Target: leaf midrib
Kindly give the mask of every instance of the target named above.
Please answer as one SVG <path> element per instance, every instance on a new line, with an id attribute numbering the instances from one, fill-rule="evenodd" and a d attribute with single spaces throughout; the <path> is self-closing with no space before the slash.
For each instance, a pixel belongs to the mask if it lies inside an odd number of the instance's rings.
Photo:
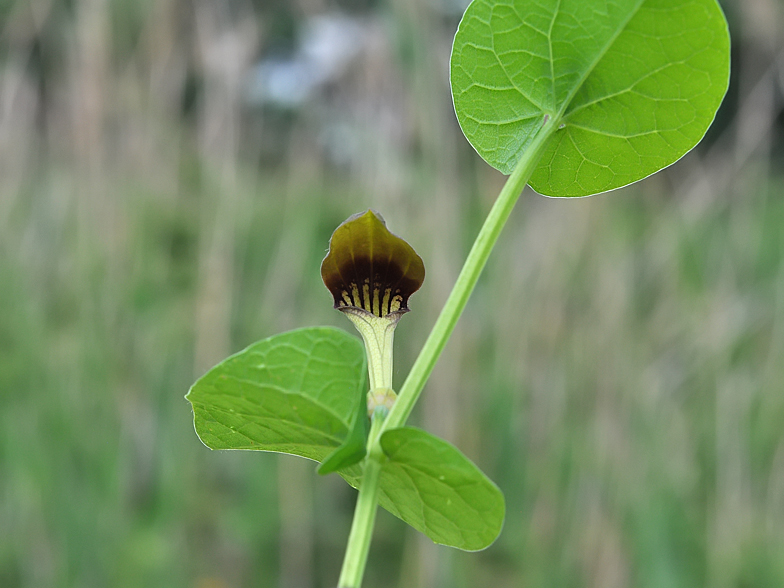
<path id="1" fill-rule="evenodd" d="M 623 31 L 624 32 L 628 24 L 638 12 L 646 0 L 639 0 L 637 4 L 629 13 L 627 17 L 611 37 L 596 57 L 577 82 L 567 96 L 558 112 L 554 115 L 559 122 L 562 119 L 566 110 L 576 94 L 590 75 L 606 54 Z M 555 89 L 554 91 L 555 78 L 554 73 L 552 77 L 553 89 L 553 103 L 555 106 Z M 554 68 L 552 52 L 551 50 L 551 72 Z M 552 44 L 551 33 L 548 37 L 548 41 Z M 558 8 L 555 12 L 556 18 L 558 14 Z M 556 20 L 554 16 L 553 22 Z"/>

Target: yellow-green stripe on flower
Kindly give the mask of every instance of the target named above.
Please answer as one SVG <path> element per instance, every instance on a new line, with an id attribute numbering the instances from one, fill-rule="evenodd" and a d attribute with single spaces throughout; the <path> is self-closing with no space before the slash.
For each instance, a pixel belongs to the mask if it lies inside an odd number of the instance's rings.
<path id="1" fill-rule="evenodd" d="M 396 398 L 392 389 L 392 352 L 394 332 L 397 322 L 408 309 L 408 299 L 423 284 L 425 272 L 423 261 L 409 244 L 389 231 L 380 215 L 370 210 L 349 218 L 336 229 L 331 237 L 329 251 L 321 266 L 322 279 L 333 296 L 335 307 L 345 313 L 363 337 L 367 353 L 370 389 L 368 396 L 368 412 L 373 415 L 377 408 L 387 411 Z"/>

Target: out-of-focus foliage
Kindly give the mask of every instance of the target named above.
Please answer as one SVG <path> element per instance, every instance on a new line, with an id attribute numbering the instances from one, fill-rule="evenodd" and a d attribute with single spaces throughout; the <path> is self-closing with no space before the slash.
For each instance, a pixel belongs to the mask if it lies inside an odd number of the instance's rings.
<path id="1" fill-rule="evenodd" d="M 0 587 L 334 587 L 355 497 L 340 479 L 318 478 L 308 462 L 250 452 L 210 452 L 196 439 L 185 392 L 210 366 L 259 339 L 292 328 L 322 324 L 346 328 L 318 274 L 331 231 L 349 214 L 373 207 L 410 241 L 428 265 L 428 278 L 396 336 L 398 385 L 425 337 L 503 178 L 483 164 L 461 136 L 451 107 L 446 61 L 462 6 L 458 0 L 157 2 L 5 0 L 0 9 Z M 498 542 L 479 555 L 437 547 L 381 510 L 365 583 L 382 587 L 780 587 L 784 582 L 784 187 L 782 176 L 782 5 L 774 0 L 726 1 L 734 53 L 730 94 L 704 144 L 665 172 L 623 191 L 576 202 L 524 195 L 422 399 L 415 423 L 455 443 L 501 486 L 507 500 L 507 520 Z M 331 72 L 316 85 L 301 82 L 314 67 Z M 351 38 L 361 51 L 346 50 L 334 38 Z"/>

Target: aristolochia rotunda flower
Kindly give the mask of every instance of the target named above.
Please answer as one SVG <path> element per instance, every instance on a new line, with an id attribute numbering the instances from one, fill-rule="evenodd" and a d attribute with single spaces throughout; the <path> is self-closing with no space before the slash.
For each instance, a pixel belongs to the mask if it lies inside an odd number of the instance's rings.
<path id="1" fill-rule="evenodd" d="M 425 272 L 423 261 L 408 243 L 390 232 L 379 214 L 369 210 L 349 218 L 336 229 L 331 237 L 329 251 L 321 266 L 322 279 L 333 296 L 335 307 L 348 316 L 363 337 L 367 351 L 370 382 L 369 413 L 377 406 L 390 407 L 395 398 L 392 392 L 392 350 L 394 330 L 399 319 L 408 309 L 408 299 L 423 284 Z"/>

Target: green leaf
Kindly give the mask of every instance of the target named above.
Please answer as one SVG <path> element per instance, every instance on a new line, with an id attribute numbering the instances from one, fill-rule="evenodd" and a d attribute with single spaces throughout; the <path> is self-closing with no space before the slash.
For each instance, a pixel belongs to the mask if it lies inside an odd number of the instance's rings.
<path id="1" fill-rule="evenodd" d="M 360 462 L 367 454 L 366 445 L 369 432 L 369 420 L 367 416 L 367 394 L 358 394 L 358 407 L 355 413 L 351 430 L 343 443 L 328 456 L 318 468 L 317 472 L 322 476 L 351 466 Z"/>
<path id="2" fill-rule="evenodd" d="M 366 454 L 366 444 L 360 438 L 349 436 L 340 446 L 327 456 L 317 469 L 318 474 L 325 475 L 354 466 L 363 460 Z"/>
<path id="3" fill-rule="evenodd" d="M 357 410 L 357 395 L 366 396 L 366 368 L 364 348 L 358 339 L 341 330 L 327 327 L 301 329 L 277 335 L 258 342 L 215 366 L 194 384 L 186 397 L 193 405 L 195 429 L 202 442 L 211 449 L 251 449 L 288 453 L 320 461 L 333 451 L 346 437 Z"/>
<path id="4" fill-rule="evenodd" d="M 454 43 L 451 60 L 451 81 L 455 109 L 461 128 L 478 153 L 491 165 L 509 174 L 546 119 L 556 119 L 559 127 L 549 139 L 529 183 L 537 192 L 552 196 L 585 196 L 617 188 L 644 178 L 679 159 L 699 142 L 711 123 L 727 89 L 729 78 L 729 34 L 724 16 L 716 0 L 473 0 L 463 16 Z"/>
<path id="5" fill-rule="evenodd" d="M 471 551 L 481 550 L 492 544 L 499 534 L 503 525 L 505 507 L 503 495 L 496 485 L 453 445 L 417 428 L 404 427 L 386 431 L 381 438 L 381 446 L 388 459 L 383 466 L 380 479 L 379 503 L 387 510 L 430 538 L 436 543 Z M 350 471 L 340 471 L 341 475 L 355 488 L 360 484 L 358 467 Z"/>

